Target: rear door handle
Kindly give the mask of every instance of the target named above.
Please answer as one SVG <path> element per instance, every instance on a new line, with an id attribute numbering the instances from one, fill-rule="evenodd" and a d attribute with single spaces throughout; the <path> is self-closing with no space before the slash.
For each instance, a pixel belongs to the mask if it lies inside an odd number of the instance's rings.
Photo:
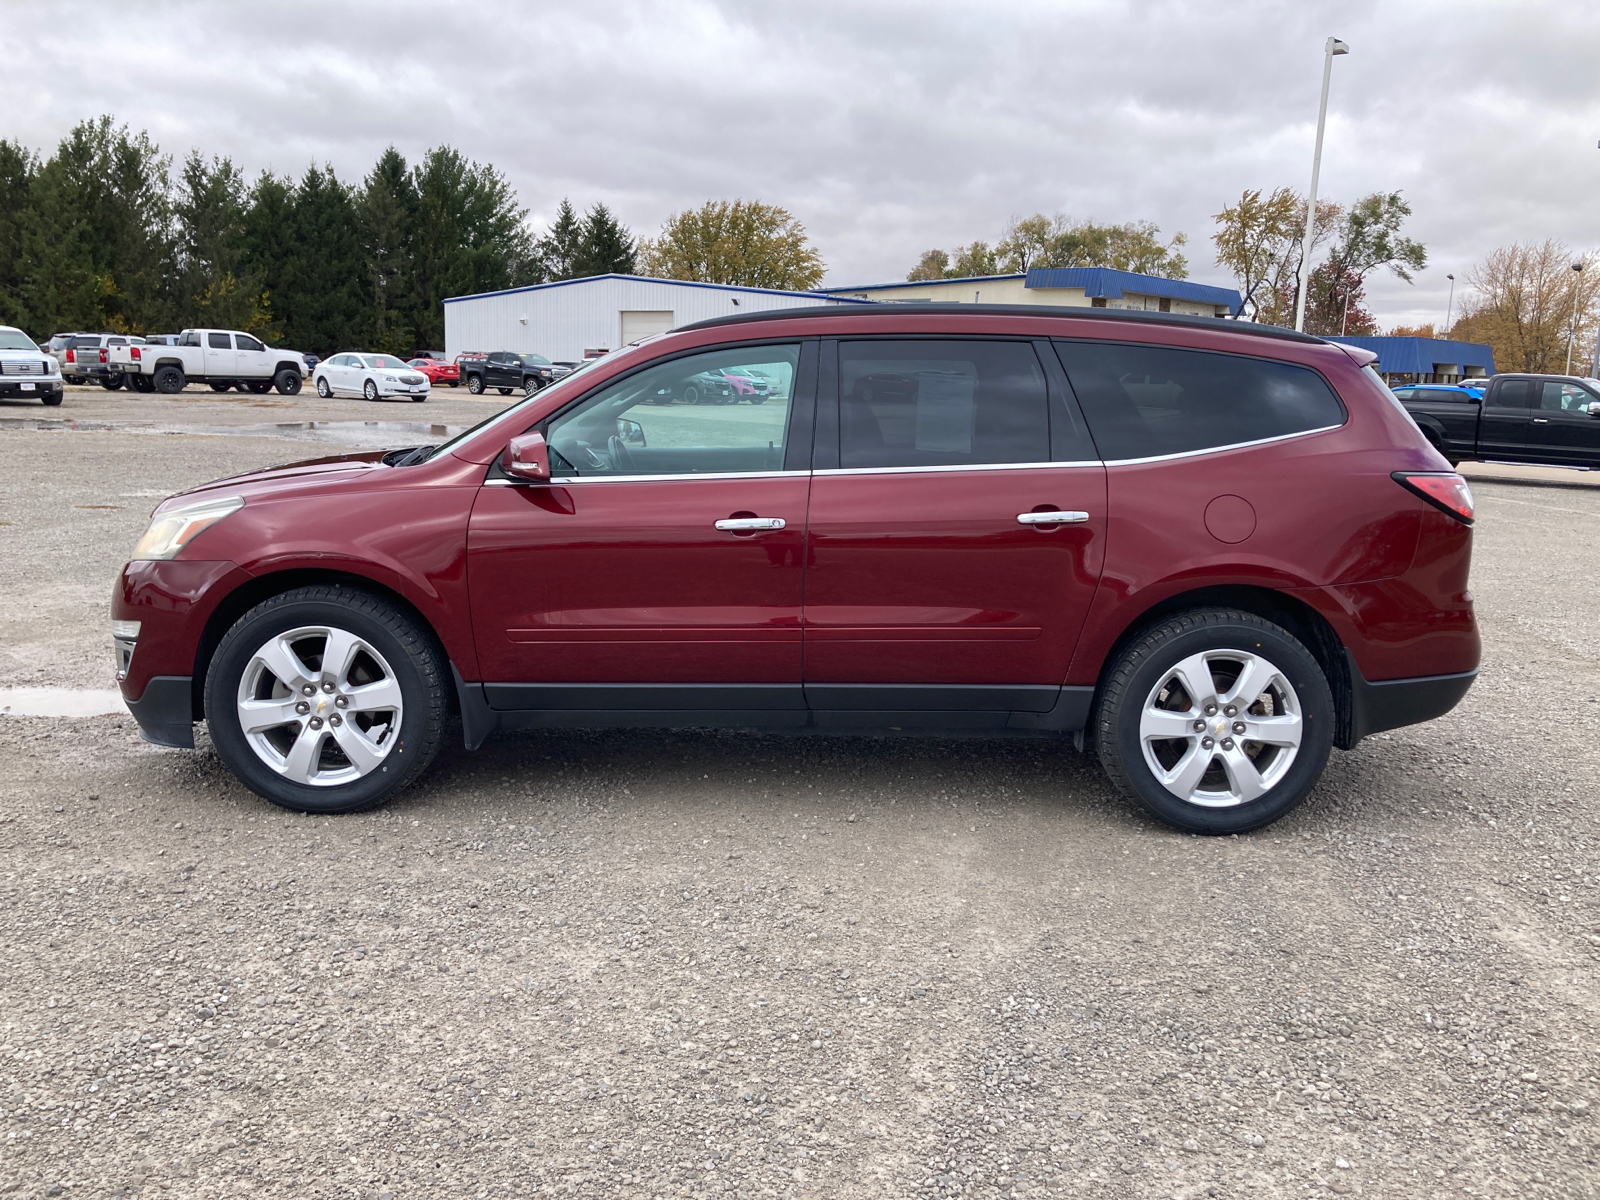
<path id="1" fill-rule="evenodd" d="M 781 518 L 752 517 L 750 518 L 732 518 L 715 521 L 715 528 L 720 531 L 746 531 L 783 530 L 787 523 Z"/>
<path id="2" fill-rule="evenodd" d="M 1047 525 L 1081 523 L 1089 521 L 1089 513 L 1081 511 L 1049 511 L 1045 512 L 1029 512 L 1018 514 L 1017 521 L 1025 525 Z"/>

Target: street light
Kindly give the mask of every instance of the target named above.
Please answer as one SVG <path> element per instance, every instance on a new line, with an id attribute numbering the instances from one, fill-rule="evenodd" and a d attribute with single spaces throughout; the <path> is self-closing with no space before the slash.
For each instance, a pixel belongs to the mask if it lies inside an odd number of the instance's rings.
<path id="1" fill-rule="evenodd" d="M 1571 375 L 1571 364 L 1580 297 L 1581 274 L 1584 264 L 1581 260 L 1570 265 L 1574 273 L 1572 305 L 1573 310 L 1569 332 L 1569 342 L 1565 374 Z"/>
<path id="2" fill-rule="evenodd" d="M 1453 289 L 1455 278 L 1453 274 L 1447 274 L 1447 278 L 1450 282 L 1449 299 L 1447 303 L 1447 315 L 1444 330 L 1444 335 L 1447 340 L 1449 338 L 1451 327 L 1451 318 L 1453 311 Z"/>
<path id="3" fill-rule="evenodd" d="M 1307 212 L 1297 299 L 1295 329 L 1303 332 L 1306 301 L 1307 297 L 1318 185 L 1333 56 L 1349 54 L 1349 44 L 1330 36 L 1325 42 L 1325 59 L 1311 181 Z"/>

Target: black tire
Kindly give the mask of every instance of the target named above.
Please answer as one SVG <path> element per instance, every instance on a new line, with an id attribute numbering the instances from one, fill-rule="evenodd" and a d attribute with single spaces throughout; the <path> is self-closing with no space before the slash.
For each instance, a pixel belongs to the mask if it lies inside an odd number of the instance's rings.
<path id="1" fill-rule="evenodd" d="M 750 405 L 757 406 L 764 404 L 766 397 L 758 395 L 754 395 L 750 397 Z"/>
<path id="2" fill-rule="evenodd" d="M 695 386 L 691 385 L 685 387 L 682 394 L 682 398 L 685 403 L 693 405 L 700 403 L 700 392 Z"/>
<path id="3" fill-rule="evenodd" d="M 319 397 L 326 399 L 331 398 L 333 393 L 330 385 L 326 377 L 319 377 L 316 381 L 316 391 Z"/>
<path id="4" fill-rule="evenodd" d="M 378 389 L 375 381 L 368 379 L 363 386 L 363 396 L 369 402 L 377 400 L 379 396 Z"/>
<path id="5" fill-rule="evenodd" d="M 229 382 L 212 382 L 208 385 L 212 391 L 218 393 L 226 393 L 232 388 L 233 384 Z"/>
<path id="6" fill-rule="evenodd" d="M 513 389 L 508 387 L 500 387 L 496 390 L 502 395 L 510 395 Z"/>
<path id="7" fill-rule="evenodd" d="M 1125 648 L 1107 675 L 1090 725 L 1095 747 L 1112 784 L 1160 820 L 1189 832 L 1222 835 L 1255 830 L 1284 816 L 1307 796 L 1323 771 L 1331 748 L 1335 721 L 1334 704 L 1326 676 L 1308 649 L 1285 629 L 1253 614 L 1228 609 L 1199 609 L 1175 615 L 1143 633 Z M 1299 747 L 1279 778 L 1256 798 L 1226 807 L 1213 807 L 1180 797 L 1165 787 L 1147 761 L 1139 730 L 1143 703 L 1185 658 L 1208 651 L 1235 651 L 1265 659 L 1291 686 L 1301 717 Z M 1272 773 L 1273 747 L 1259 747 L 1251 761 Z M 1209 771 L 1197 784 L 1224 770 L 1208 753 Z M 1248 756 L 1250 742 L 1241 738 L 1238 752 Z M 1161 744 L 1175 754 L 1177 742 Z"/>
<path id="8" fill-rule="evenodd" d="M 114 374 L 102 378 L 100 382 L 103 389 L 109 391 L 114 391 L 121 390 L 125 382 L 125 376 L 122 374 Z"/>
<path id="9" fill-rule="evenodd" d="M 469 393 L 476 395 L 480 395 L 484 390 L 484 385 L 481 376 L 475 374 L 468 376 L 467 385 Z"/>
<path id="10" fill-rule="evenodd" d="M 416 395 L 412 397 L 413 402 L 425 402 L 427 398 L 427 395 Z"/>
<path id="11" fill-rule="evenodd" d="M 251 394 L 266 394 L 272 390 L 272 381 L 255 381 L 248 384 L 248 389 Z"/>
<path id="12" fill-rule="evenodd" d="M 291 367 L 285 367 L 276 374 L 271 386 L 275 387 L 279 394 L 289 396 L 298 395 L 303 385 L 303 374 Z M 267 391 L 266 385 L 260 390 Z"/>
<path id="13" fill-rule="evenodd" d="M 459 380 L 448 380 L 448 387 L 455 388 L 459 386 Z"/>
<path id="14" fill-rule="evenodd" d="M 153 380 L 156 392 L 163 394 L 176 394 L 182 392 L 188 384 L 184 372 L 178 367 L 171 365 L 166 365 L 158 368 L 154 375 Z"/>
<path id="15" fill-rule="evenodd" d="M 135 393 L 146 394 L 154 390 L 152 381 L 150 377 L 142 374 L 128 376 L 128 382 L 130 387 Z"/>
<path id="16" fill-rule="evenodd" d="M 416 779 L 428 767 L 443 743 L 448 712 L 448 667 L 430 632 L 409 614 L 380 597 L 343 585 L 313 585 L 272 597 L 248 611 L 224 636 L 210 664 L 205 687 L 208 728 L 220 758 L 247 787 L 271 802 L 294 811 L 321 814 L 357 812 L 380 805 Z M 301 627 L 321 625 L 346 630 L 376 648 L 386 660 L 400 686 L 404 707 L 392 749 L 369 773 L 344 784 L 316 786 L 288 780 L 267 764 L 251 746 L 240 725 L 237 703 L 242 678 L 255 652 L 273 636 Z"/>
<path id="17" fill-rule="evenodd" d="M 46 406 L 57 406 L 61 405 L 65 392 L 59 389 L 50 393 L 45 393 L 42 397 L 42 403 Z"/>

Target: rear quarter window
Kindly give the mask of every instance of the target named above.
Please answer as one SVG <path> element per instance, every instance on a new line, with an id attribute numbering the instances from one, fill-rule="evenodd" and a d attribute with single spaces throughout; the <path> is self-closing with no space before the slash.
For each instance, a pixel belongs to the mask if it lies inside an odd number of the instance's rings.
<path id="1" fill-rule="evenodd" d="M 1303 366 L 1246 356 L 1148 345 L 1057 341 L 1056 348 L 1102 458 L 1109 461 L 1148 458 L 1207 450 L 1340 426 L 1348 418 L 1342 403 L 1320 374 Z"/>

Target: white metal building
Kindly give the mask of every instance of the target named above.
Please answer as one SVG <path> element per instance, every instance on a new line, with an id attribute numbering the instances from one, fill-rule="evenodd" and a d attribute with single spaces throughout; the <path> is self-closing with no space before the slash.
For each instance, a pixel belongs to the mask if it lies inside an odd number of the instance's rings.
<path id="1" fill-rule="evenodd" d="M 793 292 L 611 274 L 445 299 L 445 353 L 452 359 L 461 352 L 537 352 L 554 361 L 576 361 L 600 351 L 615 350 L 639 338 L 702 320 L 745 312 L 808 306 L 867 303 L 859 299 L 808 292 Z"/>

